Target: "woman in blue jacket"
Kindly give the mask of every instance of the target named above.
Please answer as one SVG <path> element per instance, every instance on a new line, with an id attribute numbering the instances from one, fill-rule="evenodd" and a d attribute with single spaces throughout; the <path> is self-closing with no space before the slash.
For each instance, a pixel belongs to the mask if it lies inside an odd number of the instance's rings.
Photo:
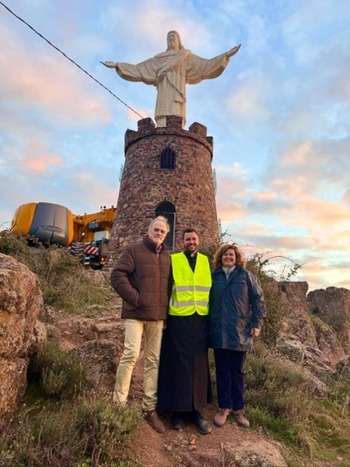
<path id="1" fill-rule="evenodd" d="M 210 294 L 209 311 L 209 347 L 214 349 L 218 401 L 219 409 L 214 419 L 215 425 L 220 427 L 224 425 L 229 414 L 233 413 L 239 425 L 248 428 L 250 424 L 245 415 L 244 408 L 244 375 L 243 368 L 246 356 L 246 352 L 252 350 L 253 338 L 259 336 L 265 309 L 263 294 L 259 279 L 245 268 L 242 254 L 234 244 L 226 244 L 220 246 L 216 252 L 214 258 L 215 269 L 212 274 L 212 286 Z"/>

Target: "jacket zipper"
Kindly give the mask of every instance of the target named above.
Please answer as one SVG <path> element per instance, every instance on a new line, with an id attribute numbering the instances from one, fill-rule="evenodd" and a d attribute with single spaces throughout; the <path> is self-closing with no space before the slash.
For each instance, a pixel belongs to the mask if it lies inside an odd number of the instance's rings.
<path id="1" fill-rule="evenodd" d="M 157 254 L 157 258 L 158 280 L 158 321 L 160 318 L 160 307 L 161 295 L 160 291 L 161 281 L 161 270 L 160 259 L 160 255 L 158 251 Z"/>

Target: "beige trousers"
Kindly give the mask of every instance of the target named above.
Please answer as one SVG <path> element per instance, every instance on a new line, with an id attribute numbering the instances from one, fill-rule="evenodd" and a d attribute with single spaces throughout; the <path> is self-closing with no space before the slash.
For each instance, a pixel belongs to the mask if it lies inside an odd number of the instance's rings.
<path id="1" fill-rule="evenodd" d="M 142 407 L 145 411 L 155 410 L 157 403 L 158 369 L 159 365 L 159 359 L 163 327 L 163 321 L 145 321 L 130 319 L 125 319 L 125 331 L 124 350 L 120 360 L 116 375 L 116 380 L 113 397 L 114 402 L 121 406 L 126 404 L 130 386 L 133 370 L 140 353 L 142 334 L 144 337 L 144 351 L 145 355 L 144 368 L 144 380 L 143 384 L 144 392 Z"/>

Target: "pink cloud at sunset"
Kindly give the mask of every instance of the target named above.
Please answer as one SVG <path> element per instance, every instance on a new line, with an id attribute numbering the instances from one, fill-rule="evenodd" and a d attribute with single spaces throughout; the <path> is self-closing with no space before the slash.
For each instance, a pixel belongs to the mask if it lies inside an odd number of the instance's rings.
<path id="1" fill-rule="evenodd" d="M 350 227 L 350 209 L 347 209 L 344 205 L 324 199 L 310 197 L 308 198 L 294 200 L 293 207 L 284 213 L 289 216 L 289 223 L 293 219 L 292 221 L 294 225 L 298 225 L 308 229 L 311 232 L 331 231 L 340 223 L 345 221 Z"/>
<path id="2" fill-rule="evenodd" d="M 104 124 L 111 121 L 111 115 L 106 104 L 105 95 L 101 93 L 102 97 L 97 97 L 96 92 L 94 96 L 88 89 L 92 82 L 88 78 L 84 81 L 79 70 L 58 54 L 54 55 L 49 46 L 45 55 L 34 51 L 29 55 L 25 44 L 21 43 L 10 30 L 1 31 L 11 38 L 8 47 L 3 50 L 0 62 L 0 70 L 2 70 L 2 78 L 0 86 L 0 96 L 2 93 L 1 89 L 6 89 L 7 98 L 11 98 L 15 101 L 20 101 L 22 105 L 31 106 L 38 111 L 45 112 L 47 118 L 57 118 L 73 122 L 80 125 Z M 26 73 L 19 73 L 17 68 L 7 66 L 14 54 Z"/>
<path id="3" fill-rule="evenodd" d="M 30 172 L 46 173 L 50 171 L 53 167 L 57 168 L 61 168 L 64 166 L 64 162 L 60 156 L 52 154 L 53 155 L 48 154 L 47 148 L 41 143 L 37 141 L 31 141 L 28 145 L 28 153 L 24 155 L 23 161 L 20 163 L 24 170 L 28 170 Z"/>
<path id="4" fill-rule="evenodd" d="M 51 155 L 53 156 L 48 155 L 42 156 L 28 157 L 25 163 L 25 168 L 29 170 L 29 171 L 45 173 L 53 166 L 62 167 L 63 163 L 62 159 L 57 156 Z"/>

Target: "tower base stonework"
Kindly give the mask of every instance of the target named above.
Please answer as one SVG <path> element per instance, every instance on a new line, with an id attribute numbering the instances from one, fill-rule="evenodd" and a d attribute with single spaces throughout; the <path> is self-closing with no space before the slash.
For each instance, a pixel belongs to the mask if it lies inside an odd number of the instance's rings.
<path id="1" fill-rule="evenodd" d="M 182 233 L 185 228 L 192 227 L 200 234 L 201 248 L 208 248 L 218 243 L 219 235 L 215 197 L 215 184 L 212 171 L 213 143 L 212 137 L 207 137 L 207 128 L 199 123 L 193 123 L 188 130 L 182 129 L 181 117 L 169 116 L 165 127 L 156 127 L 152 119 L 148 118 L 138 121 L 138 131 L 127 130 L 125 134 L 125 162 L 122 175 L 116 213 L 109 246 L 109 260 L 113 263 L 128 244 L 140 239 L 147 233 L 149 223 L 157 215 L 163 215 L 168 218 L 171 228 L 166 240 L 169 249 L 174 251 L 182 249 Z"/>

